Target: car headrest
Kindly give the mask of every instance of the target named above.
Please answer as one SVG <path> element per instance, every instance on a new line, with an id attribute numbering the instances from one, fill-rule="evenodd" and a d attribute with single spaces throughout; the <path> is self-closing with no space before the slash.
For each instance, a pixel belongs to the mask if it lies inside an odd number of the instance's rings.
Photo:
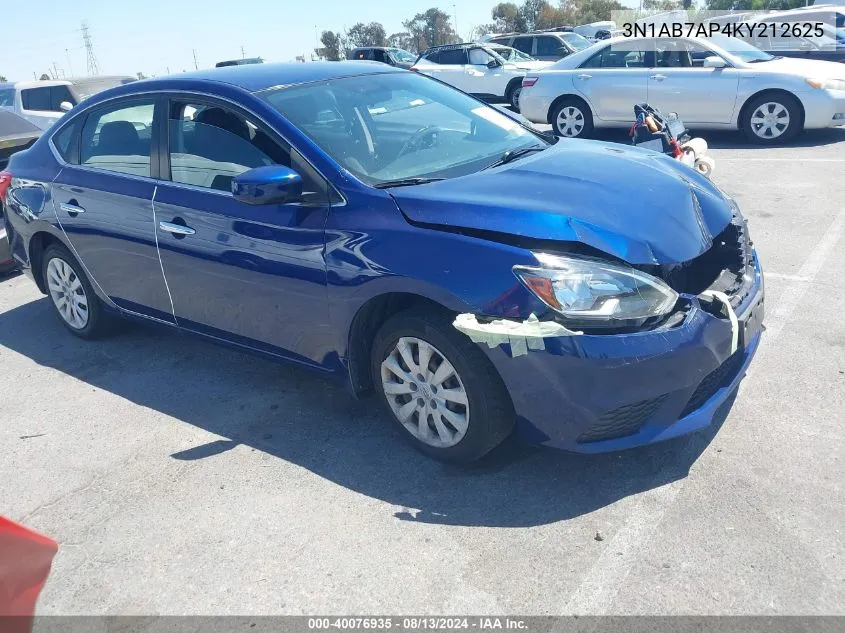
<path id="1" fill-rule="evenodd" d="M 128 155 L 133 153 L 139 145 L 139 136 L 135 127 L 131 122 L 125 121 L 112 121 L 104 124 L 100 129 L 97 147 L 98 153 L 113 153 L 119 155 Z"/>
<path id="2" fill-rule="evenodd" d="M 194 122 L 219 128 L 245 139 L 249 139 L 249 130 L 246 122 L 235 114 L 217 107 L 211 107 L 202 111 L 195 117 Z"/>

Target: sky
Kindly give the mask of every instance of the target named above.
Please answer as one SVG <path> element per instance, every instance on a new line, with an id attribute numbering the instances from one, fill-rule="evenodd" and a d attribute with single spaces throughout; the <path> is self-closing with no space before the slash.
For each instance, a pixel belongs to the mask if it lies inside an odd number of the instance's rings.
<path id="1" fill-rule="evenodd" d="M 11 80 L 26 80 L 50 71 L 55 63 L 59 76 L 81 76 L 87 74 L 86 57 L 81 30 L 83 19 L 87 22 L 101 74 L 159 75 L 194 69 L 194 50 L 199 68 L 211 67 L 218 61 L 240 57 L 242 45 L 247 57 L 260 56 L 269 61 L 292 61 L 296 55 L 309 55 L 318 44 L 317 37 L 322 30 L 343 30 L 358 22 L 381 21 L 388 34 L 401 30 L 401 22 L 433 6 L 457 17 L 457 31 L 466 38 L 473 26 L 491 22 L 490 11 L 498 0 L 405 0 L 385 2 L 367 2 L 344 0 L 158 0 L 41 0 L 37 5 L 37 17 L 21 8 L 27 5 L 19 0 L 0 0 L 3 28 L 0 37 L 0 74 Z"/>

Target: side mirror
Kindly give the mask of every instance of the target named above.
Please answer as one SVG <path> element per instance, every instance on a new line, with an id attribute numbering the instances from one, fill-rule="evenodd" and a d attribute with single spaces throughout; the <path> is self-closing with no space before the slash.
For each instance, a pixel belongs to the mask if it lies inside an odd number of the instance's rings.
<path id="1" fill-rule="evenodd" d="M 725 68 L 727 64 L 724 59 L 718 56 L 715 55 L 704 58 L 703 67 L 708 68 Z"/>
<path id="2" fill-rule="evenodd" d="M 302 194 L 302 177 L 292 169 L 279 165 L 271 165 L 251 169 L 236 176 L 232 182 L 232 192 L 235 199 L 241 202 L 254 205 L 275 204 L 280 204 L 298 200 Z"/>
<path id="3" fill-rule="evenodd" d="M 500 66 L 500 64 L 497 59 L 492 59 L 487 63 L 487 67 L 490 69 L 494 69 Z"/>
<path id="4" fill-rule="evenodd" d="M 62 112 L 68 112 L 73 109 L 73 104 L 67 101 L 64 101 L 60 103 L 59 108 Z"/>

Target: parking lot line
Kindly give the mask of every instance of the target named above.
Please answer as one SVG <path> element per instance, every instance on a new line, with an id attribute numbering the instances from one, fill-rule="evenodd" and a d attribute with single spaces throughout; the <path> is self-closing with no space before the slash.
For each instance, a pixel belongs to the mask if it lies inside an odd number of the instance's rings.
<path id="1" fill-rule="evenodd" d="M 625 524 L 607 542 L 604 550 L 570 598 L 563 610 L 563 614 L 595 615 L 608 613 L 614 597 L 640 557 L 641 553 L 646 551 L 659 525 L 688 480 L 688 477 L 640 494 Z M 806 293 L 808 288 L 832 254 L 845 229 L 845 210 L 841 210 L 795 276 L 789 279 L 777 303 L 766 320 L 766 332 L 755 363 L 760 366 L 761 360 L 790 319 Z M 689 442 L 677 453 L 677 460 L 684 460 L 688 452 L 696 450 L 694 442 Z M 754 376 L 748 375 L 744 383 Z"/>

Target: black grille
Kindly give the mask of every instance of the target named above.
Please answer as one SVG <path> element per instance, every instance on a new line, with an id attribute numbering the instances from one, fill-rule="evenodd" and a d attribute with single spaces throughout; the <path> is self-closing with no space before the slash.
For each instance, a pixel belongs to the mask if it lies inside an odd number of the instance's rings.
<path id="1" fill-rule="evenodd" d="M 694 392 L 680 416 L 684 417 L 699 408 L 719 390 L 735 378 L 741 367 L 743 362 L 743 351 L 739 350 L 727 359 L 719 366 L 707 375 L 701 382 Z"/>
<path id="2" fill-rule="evenodd" d="M 585 443 L 618 438 L 628 436 L 636 433 L 661 405 L 667 396 L 663 395 L 656 398 L 622 406 L 604 413 L 589 430 L 580 435 L 577 441 L 581 443 Z"/>

